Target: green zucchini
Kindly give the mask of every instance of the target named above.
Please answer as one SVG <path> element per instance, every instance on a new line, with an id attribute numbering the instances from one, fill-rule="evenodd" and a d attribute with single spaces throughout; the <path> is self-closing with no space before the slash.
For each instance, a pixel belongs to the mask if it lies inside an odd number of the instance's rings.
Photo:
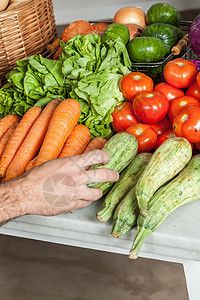
<path id="1" fill-rule="evenodd" d="M 94 165 L 89 168 L 90 170 L 102 168 L 113 169 L 120 173 L 132 160 L 136 155 L 138 150 L 138 143 L 136 138 L 131 134 L 125 132 L 120 134 L 115 134 L 115 135 L 111 137 L 102 149 L 108 153 L 110 157 L 110 161 L 108 163 L 104 165 L 102 164 L 98 164 Z M 93 183 L 86 185 L 89 187 L 97 188 L 101 188 L 103 190 L 103 194 L 107 193 L 111 188 L 114 183 L 112 182 L 107 182 L 103 183 Z"/>
<path id="2" fill-rule="evenodd" d="M 131 249 L 129 255 L 130 258 L 133 259 L 137 258 L 142 245 L 147 237 L 159 227 L 169 214 L 179 207 L 190 202 L 200 199 L 200 155 L 195 155 L 190 161 L 184 169 L 172 180 L 166 185 L 160 188 L 150 200 L 149 203 L 149 214 L 145 217 L 140 214 L 137 220 L 137 232 Z"/>
<path id="3" fill-rule="evenodd" d="M 170 180 L 182 170 L 192 157 L 192 149 L 190 144 L 188 140 L 184 138 L 180 137 L 175 137 L 167 140 L 154 152 L 150 160 L 141 176 L 138 181 L 136 188 L 136 195 L 139 209 L 141 214 L 145 216 L 148 214 L 148 203 L 149 199 L 153 196 L 157 189 L 166 183 Z"/>
<path id="4" fill-rule="evenodd" d="M 115 238 L 119 238 L 120 237 L 130 230 L 136 225 L 137 219 L 139 212 L 136 195 L 135 192 L 135 186 L 134 186 L 123 199 L 119 204 L 116 209 L 113 216 L 113 224 L 112 228 L 111 233 Z"/>
<path id="5" fill-rule="evenodd" d="M 136 155 L 136 156 L 130 163 L 123 171 L 120 175 L 119 179 L 114 185 L 106 197 L 103 204 L 103 209 L 97 213 L 97 219 L 101 222 L 105 222 L 112 217 L 113 214 L 115 209 L 119 203 L 128 192 L 137 182 L 152 154 L 148 153 L 141 153 Z"/>

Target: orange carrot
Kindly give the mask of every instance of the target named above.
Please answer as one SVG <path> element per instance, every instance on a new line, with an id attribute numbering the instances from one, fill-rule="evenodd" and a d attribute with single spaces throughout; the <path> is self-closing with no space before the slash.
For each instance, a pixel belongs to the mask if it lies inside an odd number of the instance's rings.
<path id="1" fill-rule="evenodd" d="M 59 55 L 63 54 L 62 53 L 62 47 L 59 47 L 57 51 L 55 53 L 53 57 L 54 60 L 58 60 L 59 59 Z"/>
<path id="2" fill-rule="evenodd" d="M 63 148 L 58 158 L 73 156 L 81 154 L 89 142 L 91 137 L 91 134 L 89 128 L 84 125 L 79 124 L 75 126 L 65 143 Z"/>
<path id="3" fill-rule="evenodd" d="M 53 159 L 57 158 L 61 151 L 67 139 L 71 133 L 74 127 L 77 123 L 81 114 L 81 110 L 79 102 L 73 99 L 66 99 L 61 102 L 56 108 L 49 124 L 48 129 L 38 155 L 36 162 L 34 166 L 36 166 Z"/>
<path id="4" fill-rule="evenodd" d="M 94 137 L 96 138 L 92 139 L 83 152 L 84 153 L 88 152 L 95 149 L 99 149 L 100 149 L 100 151 L 107 142 L 107 140 L 105 138 L 101 137 Z"/>
<path id="5" fill-rule="evenodd" d="M 10 127 L 5 133 L 2 137 L 0 141 L 0 158 L 6 146 L 14 131 L 18 124 L 19 123 L 16 123 L 11 126 Z"/>
<path id="6" fill-rule="evenodd" d="M 23 174 L 27 165 L 33 158 L 37 153 L 39 150 L 41 146 L 48 127 L 51 118 L 57 106 L 61 101 L 60 99 L 55 99 L 48 103 L 48 104 L 34 123 L 31 128 L 22 144 L 18 150 L 12 161 L 8 167 L 6 174 L 6 180 L 20 176 Z"/>
<path id="7" fill-rule="evenodd" d="M 35 164 L 37 160 L 38 156 L 37 156 L 33 158 L 27 165 L 25 169 L 25 171 L 28 171 L 34 167 L 35 167 Z"/>
<path id="8" fill-rule="evenodd" d="M 10 114 L 0 120 L 0 139 L 1 139 L 5 132 L 13 125 L 19 122 L 20 121 L 20 117 L 16 115 L 12 114 Z"/>
<path id="9" fill-rule="evenodd" d="M 1 157 L 0 164 L 0 177 L 5 177 L 6 171 L 13 158 L 24 140 L 26 136 L 33 124 L 40 114 L 42 109 L 39 107 L 35 106 L 33 107 L 32 107 L 28 110 L 20 121 L 15 130 L 11 138 L 7 144 Z"/>

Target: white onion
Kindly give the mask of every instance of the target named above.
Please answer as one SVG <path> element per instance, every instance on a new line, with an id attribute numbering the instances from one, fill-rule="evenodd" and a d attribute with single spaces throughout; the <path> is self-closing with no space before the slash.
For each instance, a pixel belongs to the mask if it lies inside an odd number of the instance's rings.
<path id="1" fill-rule="evenodd" d="M 124 7 L 120 9 L 116 12 L 116 13 L 113 20 L 113 23 L 115 23 L 130 24 L 128 23 L 136 24 L 143 28 L 143 30 L 146 26 L 145 14 L 141 9 L 141 7 Z"/>

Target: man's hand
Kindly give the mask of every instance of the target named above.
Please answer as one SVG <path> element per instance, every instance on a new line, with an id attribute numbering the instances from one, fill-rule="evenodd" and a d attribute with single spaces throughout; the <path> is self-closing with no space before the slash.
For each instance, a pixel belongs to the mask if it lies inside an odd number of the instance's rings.
<path id="1" fill-rule="evenodd" d="M 85 207 L 89 205 L 94 201 L 102 197 L 102 190 L 98 188 L 88 188 L 86 185 L 90 183 L 101 182 L 114 182 L 118 180 L 119 176 L 115 170 L 104 169 L 88 170 L 91 165 L 99 163 L 102 164 L 107 164 L 109 161 L 109 156 L 107 152 L 100 150 L 94 150 L 87 153 L 77 156 L 52 160 L 32 169 L 17 180 L 9 181 L 6 183 L 11 186 L 15 181 L 15 185 L 18 183 L 20 187 L 19 200 L 23 208 L 24 214 L 56 215 L 59 214 L 76 209 Z"/>

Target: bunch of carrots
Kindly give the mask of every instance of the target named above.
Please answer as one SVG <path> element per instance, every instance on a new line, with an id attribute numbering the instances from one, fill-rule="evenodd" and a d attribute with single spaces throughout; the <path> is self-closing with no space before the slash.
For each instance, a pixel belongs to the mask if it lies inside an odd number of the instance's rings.
<path id="1" fill-rule="evenodd" d="M 93 149 L 102 149 L 107 140 L 101 137 L 98 137 L 91 140 L 91 135 L 89 129 L 84 125 L 77 123 L 81 114 L 80 104 L 75 99 L 68 99 L 62 100 L 58 99 L 54 99 L 43 109 L 38 106 L 34 106 L 29 109 L 22 118 L 13 114 L 8 115 L 0 120 L 0 176 L 2 182 L 21 176 L 27 171 L 41 164 L 53 159 L 77 155 L 84 153 Z"/>
<path id="2" fill-rule="evenodd" d="M 103 22 L 99 22 L 92 24 L 87 21 L 83 20 L 76 20 L 78 21 L 71 22 L 64 30 L 61 37 L 62 41 L 66 42 L 65 43 L 74 36 L 78 34 L 84 35 L 85 36 L 89 34 L 97 34 L 102 35 L 105 30 L 109 24 L 110 23 Z M 53 59 L 58 59 L 58 56 L 61 55 L 62 51 L 62 49 L 60 46 L 59 48 L 55 53 Z"/>

